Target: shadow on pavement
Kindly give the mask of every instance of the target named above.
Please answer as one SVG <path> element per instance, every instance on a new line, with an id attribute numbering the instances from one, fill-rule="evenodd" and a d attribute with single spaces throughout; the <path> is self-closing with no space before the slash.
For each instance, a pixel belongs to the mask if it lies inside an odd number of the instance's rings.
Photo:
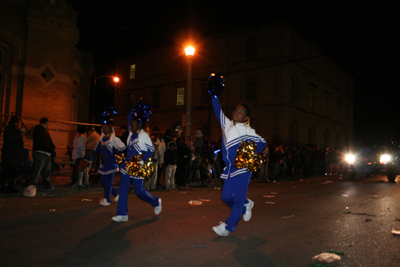
<path id="1" fill-rule="evenodd" d="M 268 242 L 266 240 L 254 235 L 249 235 L 249 237 L 246 241 L 238 237 L 233 236 L 223 237 L 218 237 L 213 240 L 215 242 L 227 242 L 235 244 L 238 248 L 233 251 L 232 253 L 235 258 L 240 265 L 240 266 L 251 267 L 259 266 L 268 267 L 280 267 L 275 263 L 267 256 L 258 250 L 258 247 Z"/>
<path id="2" fill-rule="evenodd" d="M 123 254 L 130 250 L 132 245 L 129 239 L 125 237 L 126 233 L 134 229 L 156 222 L 160 219 L 156 216 L 151 219 L 142 221 L 135 224 L 111 222 L 108 226 L 87 237 L 83 238 L 77 245 L 68 252 L 65 253 L 48 266 L 118 266 L 119 263 L 114 260 L 121 254 Z M 113 254 L 112 252 L 118 252 Z"/>

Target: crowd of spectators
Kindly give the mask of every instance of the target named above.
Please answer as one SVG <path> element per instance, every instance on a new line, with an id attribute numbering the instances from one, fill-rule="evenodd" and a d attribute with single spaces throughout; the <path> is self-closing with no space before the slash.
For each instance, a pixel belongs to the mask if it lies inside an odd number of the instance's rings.
<path id="1" fill-rule="evenodd" d="M 331 175 L 340 175 L 345 173 L 347 169 L 347 166 L 345 162 L 345 157 L 348 152 L 348 148 L 344 147 L 343 149 L 323 148 L 313 145 L 300 146 L 298 145 L 294 146 L 278 144 L 276 145 L 271 145 L 268 149 L 269 153 L 263 157 L 268 164 L 267 173 L 268 173 L 266 182 L 290 179 L 301 179 L 305 177 Z M 253 179 L 257 181 L 261 181 L 260 175 L 261 175 L 260 171 L 253 174 Z"/>

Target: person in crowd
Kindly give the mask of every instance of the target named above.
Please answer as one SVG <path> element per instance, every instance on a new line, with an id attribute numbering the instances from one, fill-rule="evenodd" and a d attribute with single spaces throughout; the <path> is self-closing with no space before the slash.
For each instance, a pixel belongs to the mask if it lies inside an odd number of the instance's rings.
<path id="1" fill-rule="evenodd" d="M 186 184 L 188 184 L 192 183 L 192 174 L 191 170 L 192 162 L 194 155 L 194 147 L 191 136 L 188 136 L 186 139 L 186 145 L 188 149 L 190 154 L 189 155 L 190 160 L 188 164 L 188 169 L 186 177 Z"/>
<path id="2" fill-rule="evenodd" d="M 89 189 L 89 170 L 91 169 L 92 161 L 93 163 L 93 158 L 91 154 L 85 154 L 85 155 L 81 161 L 80 160 L 80 164 L 78 167 L 78 183 L 77 181 L 79 192 L 81 187 L 85 187 L 88 191 Z M 85 180 L 85 184 L 83 184 L 83 179 Z"/>
<path id="3" fill-rule="evenodd" d="M 207 184 L 208 182 L 211 178 L 211 174 L 209 166 L 209 162 L 207 158 L 202 158 L 201 161 L 200 168 L 199 166 L 200 173 L 201 187 L 207 187 Z"/>
<path id="4" fill-rule="evenodd" d="M 275 182 L 280 178 L 281 168 L 280 160 L 279 155 L 279 145 L 275 145 L 273 151 L 274 152 L 270 154 L 273 168 L 273 181 Z"/>
<path id="5" fill-rule="evenodd" d="M 171 129 L 167 129 L 164 134 L 164 142 L 166 145 L 167 146 L 166 149 L 168 149 L 168 145 L 172 140 L 173 142 L 172 131 Z"/>
<path id="6" fill-rule="evenodd" d="M 192 139 L 192 138 L 193 137 L 189 136 L 187 138 L 186 144 L 188 148 L 192 153 L 194 149 L 194 145 Z"/>
<path id="7" fill-rule="evenodd" d="M 339 170 L 338 174 L 341 176 L 345 174 L 346 174 L 346 170 L 349 168 L 346 168 L 346 156 L 349 152 L 348 148 L 346 145 L 342 150 L 338 150 L 339 152 L 338 158 Z"/>
<path id="8" fill-rule="evenodd" d="M 100 136 L 97 132 L 94 127 L 89 127 L 87 131 L 87 138 L 85 154 L 90 154 L 92 157 L 92 162 L 91 166 L 93 169 L 97 169 L 98 167 L 98 161 L 97 163 L 98 156 L 96 151 L 95 150 L 99 141 L 100 137 Z"/>
<path id="9" fill-rule="evenodd" d="M 201 152 L 201 151 L 203 144 L 202 136 L 203 136 L 202 132 L 199 130 L 197 130 L 195 135 L 195 139 L 193 143 L 195 151 L 200 154 Z"/>
<path id="10" fill-rule="evenodd" d="M 18 191 L 15 187 L 15 180 L 17 173 L 17 168 L 24 168 L 24 147 L 23 138 L 25 131 L 20 131 L 20 118 L 17 116 L 12 116 L 4 130 L 3 136 L 4 140 L 2 151 L 2 162 L 3 174 L 1 180 L 1 192 L 18 193 Z"/>
<path id="11" fill-rule="evenodd" d="M 129 133 L 128 126 L 126 125 L 122 125 L 120 128 L 120 129 L 122 132 L 121 136 L 119 136 L 120 140 L 125 144 L 126 147 L 127 145 L 127 139 L 129 135 Z"/>
<path id="12" fill-rule="evenodd" d="M 336 159 L 336 155 L 333 149 L 329 147 L 326 155 L 327 165 L 328 166 L 327 175 L 333 175 L 335 174 L 336 164 L 335 165 Z"/>
<path id="13" fill-rule="evenodd" d="M 220 106 L 218 98 L 212 96 L 212 103 L 214 111 L 222 129 L 224 147 L 222 148 L 224 160 L 227 166 L 219 178 L 224 179 L 224 183 L 222 193 L 222 199 L 231 209 L 230 215 L 227 220 L 212 228 L 213 231 L 220 236 L 228 236 L 230 232 L 235 231 L 240 219 L 243 214 L 243 220 L 247 222 L 251 219 L 254 202 L 249 199 L 246 199 L 248 187 L 252 173 L 245 168 L 239 170 L 234 164 L 237 154 L 237 150 L 243 141 L 254 141 L 257 145 L 256 152 L 261 153 L 264 149 L 266 145 L 266 141 L 256 133 L 254 129 L 250 127 L 250 118 L 252 114 L 252 109 L 250 105 L 244 102 L 240 104 L 234 109 L 231 120 L 225 115 Z"/>
<path id="14" fill-rule="evenodd" d="M 128 221 L 128 207 L 127 203 L 128 199 L 128 193 L 131 185 L 133 182 L 134 189 L 137 196 L 151 205 L 154 209 L 154 214 L 159 215 L 162 210 L 162 202 L 161 198 L 151 195 L 148 191 L 144 189 L 144 177 L 132 176 L 126 172 L 125 165 L 124 163 L 121 170 L 120 197 L 117 210 L 117 215 L 111 218 L 114 222 L 124 222 Z M 144 130 L 146 121 L 146 117 L 139 117 L 137 111 L 138 107 L 149 106 L 137 103 L 139 104 L 129 114 L 127 120 L 129 124 L 130 131 L 127 142 L 127 153 L 126 158 L 131 159 L 133 155 L 141 155 L 141 161 L 145 162 L 154 154 L 154 147 L 148 134 Z"/>
<path id="15" fill-rule="evenodd" d="M 71 180 L 72 187 L 78 187 L 78 167 L 82 158 L 84 157 L 85 153 L 86 144 L 86 140 L 85 133 L 87 132 L 87 128 L 83 125 L 79 125 L 77 128 L 77 132 L 75 136 L 73 141 L 72 162 L 73 170 Z"/>
<path id="16" fill-rule="evenodd" d="M 200 180 L 200 171 L 201 159 L 200 155 L 196 152 L 194 151 L 192 154 L 191 165 L 190 163 L 191 175 L 191 182 L 196 182 L 197 184 Z"/>
<path id="17" fill-rule="evenodd" d="M 302 178 L 301 167 L 301 154 L 298 147 L 297 146 L 293 148 L 293 153 L 294 171 L 294 178 L 296 179 L 300 179 Z"/>
<path id="18" fill-rule="evenodd" d="M 190 157 L 190 152 L 188 148 L 185 143 L 185 139 L 181 137 L 182 138 L 178 138 L 177 143 L 177 151 L 179 160 L 178 163 L 176 173 L 176 182 L 178 186 L 179 189 L 186 189 L 187 187 L 187 179 L 189 168 L 191 158 Z"/>
<path id="19" fill-rule="evenodd" d="M 152 157 L 153 165 L 154 169 L 150 179 L 145 179 L 144 184 L 144 188 L 147 190 L 153 191 L 156 190 L 157 184 L 158 171 L 159 151 L 159 146 L 154 136 L 152 136 L 151 139 L 153 143 L 154 149 L 155 149 L 154 153 Z"/>
<path id="20" fill-rule="evenodd" d="M 175 143 L 171 141 L 168 145 L 168 149 L 165 151 L 164 155 L 164 159 L 165 175 L 164 173 L 165 181 L 165 189 L 168 190 L 174 190 L 175 188 L 175 175 L 177 167 L 178 161 L 179 161 Z"/>
<path id="21" fill-rule="evenodd" d="M 267 145 L 264 150 L 263 150 L 261 154 L 262 158 L 262 164 L 260 169 L 258 178 L 258 182 L 263 183 L 263 182 L 268 183 L 269 183 L 268 175 L 269 153 L 269 149 Z"/>
<path id="22" fill-rule="evenodd" d="M 42 174 L 43 181 L 45 189 L 50 190 L 55 190 L 51 183 L 50 177 L 51 171 L 51 155 L 55 150 L 55 146 L 48 131 L 48 127 L 49 121 L 46 117 L 40 118 L 39 124 L 35 128 L 33 132 L 33 147 L 32 151 L 33 163 L 33 169 L 30 182 L 31 185 L 36 185 L 40 174 Z"/>
<path id="23" fill-rule="evenodd" d="M 156 143 L 158 146 L 158 164 L 157 183 L 157 187 L 161 185 L 160 182 L 160 178 L 162 173 L 164 173 L 164 154 L 166 150 L 166 146 L 162 135 L 163 134 L 159 133 L 156 136 Z"/>
<path id="24" fill-rule="evenodd" d="M 302 172 L 305 177 L 309 177 L 311 174 L 311 163 L 312 165 L 311 156 L 311 150 L 310 146 L 307 146 L 302 149 L 302 155 L 301 153 L 302 159 Z"/>
<path id="25" fill-rule="evenodd" d="M 214 160 L 214 151 L 210 144 L 208 139 L 206 138 L 204 138 L 203 145 L 200 154 L 202 159 L 207 159 L 208 164 L 212 164 Z"/>
<path id="26" fill-rule="evenodd" d="M 99 169 L 98 173 L 101 174 L 101 183 L 104 188 L 104 198 L 100 200 L 100 205 L 105 206 L 109 206 L 111 203 L 111 195 L 115 196 L 113 201 L 118 202 L 119 198 L 119 189 L 113 186 L 115 175 L 119 170 L 119 166 L 116 160 L 115 154 L 119 154 L 123 152 L 126 148 L 123 142 L 119 138 L 115 136 L 115 130 L 109 122 L 102 125 L 102 134 L 96 148 L 96 152 L 100 153 L 102 157 L 102 164 Z"/>

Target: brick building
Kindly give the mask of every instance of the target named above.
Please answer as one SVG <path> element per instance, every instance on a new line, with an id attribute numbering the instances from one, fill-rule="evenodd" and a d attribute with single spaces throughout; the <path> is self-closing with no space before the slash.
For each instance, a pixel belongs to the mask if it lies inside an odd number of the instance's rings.
<path id="1" fill-rule="evenodd" d="M 57 147 L 65 148 L 70 143 L 72 124 L 56 123 L 56 121 L 81 122 L 89 122 L 89 107 L 91 76 L 94 70 L 90 53 L 79 51 L 75 46 L 79 39 L 79 31 L 77 27 L 77 13 L 66 0 L 6 0 L 0 2 L 0 111 L 3 125 L 7 123 L 8 115 L 16 114 L 21 115 L 28 129 L 37 124 L 39 119 L 44 116 L 48 117 L 50 121 L 49 129 L 53 139 L 58 142 Z"/>
<path id="2" fill-rule="evenodd" d="M 353 135 L 353 77 L 327 55 L 288 24 L 281 22 L 216 35 L 191 44 L 197 49 L 193 57 L 192 76 L 192 120 L 191 135 L 194 136 L 196 130 L 200 129 L 206 137 L 213 139 L 221 138 L 221 131 L 210 105 L 210 97 L 204 90 L 208 75 L 212 72 L 223 74 L 226 82 L 225 91 L 220 98 L 221 105 L 228 116 L 241 100 L 245 100 L 253 106 L 254 114 L 251 123 L 258 133 L 270 141 L 275 136 L 302 144 L 312 143 L 322 147 L 341 147 L 350 143 Z M 117 72 L 121 77 L 121 82 L 115 94 L 115 103 L 118 113 L 115 119 L 117 125 L 125 124 L 126 115 L 142 96 L 154 106 L 153 114 L 148 126 L 150 132 L 164 132 L 168 127 L 174 130 L 183 129 L 185 123 L 188 62 L 184 53 L 184 44 L 181 46 L 170 46 L 121 59 L 117 64 Z"/>

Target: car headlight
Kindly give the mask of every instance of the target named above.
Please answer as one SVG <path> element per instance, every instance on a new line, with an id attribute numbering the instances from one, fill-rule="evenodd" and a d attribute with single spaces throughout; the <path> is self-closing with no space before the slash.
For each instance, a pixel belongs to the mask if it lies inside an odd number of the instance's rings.
<path id="1" fill-rule="evenodd" d="M 385 155 L 381 155 L 380 159 L 380 163 L 382 164 L 386 164 L 390 162 L 391 160 L 391 156 L 387 154 L 383 154 Z"/>
<path id="2" fill-rule="evenodd" d="M 346 158 L 345 158 L 348 163 L 350 164 L 354 164 L 355 160 L 355 156 L 351 154 L 346 155 Z"/>

